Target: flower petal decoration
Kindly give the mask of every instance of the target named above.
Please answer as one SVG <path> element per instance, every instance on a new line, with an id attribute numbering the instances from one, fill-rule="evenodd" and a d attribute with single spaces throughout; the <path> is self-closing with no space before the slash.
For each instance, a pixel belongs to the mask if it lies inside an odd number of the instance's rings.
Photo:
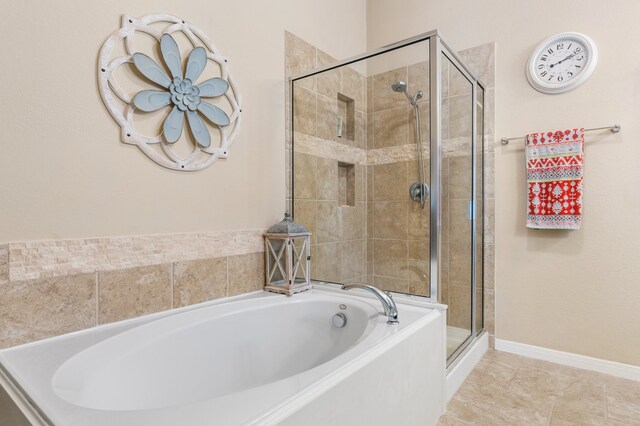
<path id="1" fill-rule="evenodd" d="M 154 162 L 169 169 L 181 172 L 190 172 L 203 169 L 222 159 L 228 158 L 229 148 L 237 137 L 242 119 L 241 115 L 241 100 L 236 83 L 231 74 L 227 60 L 200 28 L 196 27 L 183 18 L 166 14 L 154 14 L 138 18 L 124 15 L 121 27 L 111 33 L 100 49 L 96 71 L 99 93 L 108 111 L 120 128 L 120 138 L 123 143 L 135 145 Z M 151 36 L 154 44 L 154 53 L 143 52 L 137 49 L 136 38 L 140 35 Z M 146 86 L 132 93 L 123 90 L 122 81 L 137 82 Z M 136 120 L 150 121 L 161 130 L 158 134 L 148 134 L 149 126 L 136 126 Z M 117 68 L 130 67 L 135 73 L 117 73 Z M 218 96 L 225 99 L 214 101 Z M 202 103 L 207 100 L 211 105 Z"/>
<path id="2" fill-rule="evenodd" d="M 182 68 L 182 60 L 178 46 L 173 37 L 168 34 L 164 34 L 161 38 L 161 49 L 163 60 L 171 72 L 173 78 L 183 79 Z"/>
<path id="3" fill-rule="evenodd" d="M 187 113 L 187 119 L 193 135 L 195 138 L 198 144 L 205 148 L 209 147 L 211 143 L 210 135 L 203 121 L 199 116 L 197 112 L 189 110 Z"/>
<path id="4" fill-rule="evenodd" d="M 190 54 L 188 59 L 186 69 L 185 78 L 190 80 L 194 83 L 201 74 L 205 68 L 207 62 L 207 58 L 206 51 L 203 47 L 195 47 Z"/>
<path id="5" fill-rule="evenodd" d="M 135 95 L 133 102 L 136 108 L 146 112 L 152 112 L 168 105 L 171 103 L 171 95 L 169 92 L 154 90 L 144 90 Z"/>
<path id="6" fill-rule="evenodd" d="M 214 123 L 220 126 L 225 126 L 229 124 L 230 120 L 228 116 L 224 111 L 217 107 L 207 102 L 202 101 L 198 106 L 198 110 L 209 120 Z"/>
<path id="7" fill-rule="evenodd" d="M 204 97 L 215 97 L 223 95 L 228 90 L 229 86 L 228 82 L 221 78 L 216 77 L 207 80 L 201 83 L 196 86 L 199 90 L 199 96 Z"/>
<path id="8" fill-rule="evenodd" d="M 169 114 L 165 120 L 163 124 L 163 131 L 165 139 L 170 143 L 174 143 L 180 139 L 182 132 L 184 117 L 184 112 L 180 110 L 177 106 L 174 106 L 172 110 Z"/>
<path id="9" fill-rule="evenodd" d="M 163 69 L 152 59 L 146 55 L 141 53 L 135 53 L 133 56 L 133 60 L 136 67 L 142 74 L 150 80 L 160 85 L 165 88 L 168 88 L 172 81 Z"/>

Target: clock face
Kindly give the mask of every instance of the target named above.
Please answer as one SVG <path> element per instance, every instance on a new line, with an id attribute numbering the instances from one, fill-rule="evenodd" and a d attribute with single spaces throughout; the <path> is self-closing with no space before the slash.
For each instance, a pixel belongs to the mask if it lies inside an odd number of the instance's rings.
<path id="1" fill-rule="evenodd" d="M 527 69 L 527 77 L 534 88 L 544 93 L 561 93 L 572 89 L 583 83 L 594 70 L 597 60 L 597 50 L 593 41 L 586 36 L 578 33 L 562 33 L 547 39 L 536 48 L 530 57 Z"/>

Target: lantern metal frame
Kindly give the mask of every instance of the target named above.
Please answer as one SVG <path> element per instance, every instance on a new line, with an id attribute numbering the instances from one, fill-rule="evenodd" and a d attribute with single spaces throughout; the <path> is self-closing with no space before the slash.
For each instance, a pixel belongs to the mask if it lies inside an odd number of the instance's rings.
<path id="1" fill-rule="evenodd" d="M 311 233 L 307 232 L 303 233 L 264 233 L 265 243 L 265 290 L 272 292 L 290 295 L 311 289 L 310 262 L 310 239 Z M 304 282 L 296 282 L 297 273 L 302 270 Z M 297 249 L 295 242 L 302 239 L 302 245 Z M 281 276 L 282 280 L 274 280 L 274 276 Z M 277 241 L 281 243 L 278 245 L 272 244 Z M 277 271 L 281 275 L 276 275 Z"/>

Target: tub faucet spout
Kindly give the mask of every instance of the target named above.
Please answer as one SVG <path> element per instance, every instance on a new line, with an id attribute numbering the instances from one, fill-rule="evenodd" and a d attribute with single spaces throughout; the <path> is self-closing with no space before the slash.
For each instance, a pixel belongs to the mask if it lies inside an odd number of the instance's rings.
<path id="1" fill-rule="evenodd" d="M 348 290 L 356 288 L 363 289 L 367 290 L 374 294 L 381 302 L 383 306 L 385 314 L 388 318 L 387 324 L 392 325 L 399 325 L 397 307 L 390 293 L 381 290 L 376 287 L 370 285 L 360 284 L 349 284 L 347 285 L 342 285 L 342 290 Z"/>

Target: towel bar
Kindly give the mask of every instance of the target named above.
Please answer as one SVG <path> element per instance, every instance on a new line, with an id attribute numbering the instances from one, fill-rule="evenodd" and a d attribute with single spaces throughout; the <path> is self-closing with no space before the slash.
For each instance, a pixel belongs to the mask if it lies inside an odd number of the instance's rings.
<path id="1" fill-rule="evenodd" d="M 613 124 L 615 125 L 602 127 L 584 129 L 584 131 L 589 131 L 604 130 L 606 129 L 611 130 L 612 133 L 617 133 L 621 131 L 621 125 L 617 124 Z M 509 141 L 514 140 L 523 139 L 523 140 L 527 137 L 512 137 L 510 138 L 502 138 L 501 141 L 501 145 L 505 145 L 509 144 Z"/>

